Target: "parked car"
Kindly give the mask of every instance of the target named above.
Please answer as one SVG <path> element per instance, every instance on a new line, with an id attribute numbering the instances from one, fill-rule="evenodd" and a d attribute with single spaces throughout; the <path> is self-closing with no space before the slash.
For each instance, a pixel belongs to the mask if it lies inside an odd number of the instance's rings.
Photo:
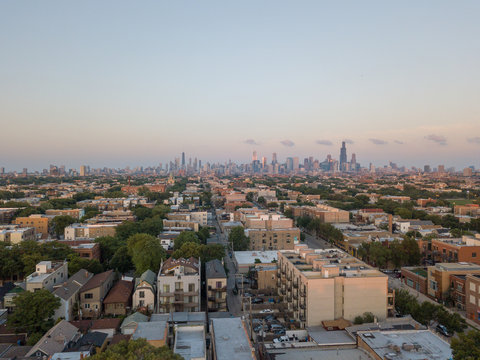
<path id="1" fill-rule="evenodd" d="M 245 294 L 244 292 L 244 297 L 248 297 L 246 298 L 250 297 L 253 297 L 254 295 L 250 293 L 246 292 Z"/>
<path id="2" fill-rule="evenodd" d="M 286 334 L 286 330 L 284 329 L 281 329 L 273 331 L 273 334 L 276 335 L 284 335 Z"/>
<path id="3" fill-rule="evenodd" d="M 275 315 L 271 314 L 269 315 L 267 315 L 264 319 L 267 321 L 271 321 L 276 319 Z"/>
<path id="4" fill-rule="evenodd" d="M 289 341 L 289 337 L 285 335 L 281 336 L 272 340 L 274 341 L 272 342 L 276 343 L 287 342 Z"/>
<path id="5" fill-rule="evenodd" d="M 263 299 L 259 298 L 254 298 L 251 300 L 252 304 L 259 304 L 263 303 Z"/>
<path id="6" fill-rule="evenodd" d="M 281 330 L 285 330 L 285 327 L 283 325 L 279 324 L 271 324 L 270 326 L 270 330 L 272 331 Z"/>
<path id="7" fill-rule="evenodd" d="M 271 309 L 264 309 L 259 312 L 262 314 L 268 313 L 272 313 L 275 312 Z"/>
<path id="8" fill-rule="evenodd" d="M 255 332 L 258 332 L 262 330 L 262 326 L 264 331 L 268 331 L 269 330 L 267 325 L 263 325 L 261 324 L 254 327 L 254 329 Z"/>
<path id="9" fill-rule="evenodd" d="M 453 336 L 452 335 L 447 329 L 444 325 L 438 324 L 436 327 L 436 331 L 445 336 L 449 337 Z"/>

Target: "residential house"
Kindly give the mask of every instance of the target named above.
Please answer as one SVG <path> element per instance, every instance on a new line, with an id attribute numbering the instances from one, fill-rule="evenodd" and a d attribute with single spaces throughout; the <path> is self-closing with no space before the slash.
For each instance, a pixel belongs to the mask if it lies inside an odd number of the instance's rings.
<path id="1" fill-rule="evenodd" d="M 120 280 L 113 287 L 109 292 L 103 302 L 105 308 L 103 312 L 107 315 L 111 315 L 115 316 L 122 315 L 126 315 L 131 308 L 132 292 L 134 286 L 132 281 Z"/>
<path id="2" fill-rule="evenodd" d="M 54 287 L 63 283 L 68 279 L 68 264 L 66 261 L 58 262 L 46 261 L 42 261 L 36 265 L 36 271 L 28 276 L 26 279 L 26 290 L 33 292 L 42 289 L 53 291 Z"/>
<path id="3" fill-rule="evenodd" d="M 133 296 L 132 306 L 134 309 L 141 308 L 146 308 L 150 311 L 154 311 L 155 307 L 156 285 L 156 274 L 150 270 L 146 270 L 140 277 L 136 279 L 135 284 L 135 290 Z"/>
<path id="4" fill-rule="evenodd" d="M 104 300 L 112 286 L 115 278 L 115 274 L 112 269 L 94 276 L 81 288 L 79 293 L 80 301 L 80 313 L 82 318 L 97 318 L 102 313 Z"/>
<path id="5" fill-rule="evenodd" d="M 76 313 L 74 314 L 75 303 L 79 307 L 79 291 L 94 275 L 86 270 L 81 269 L 67 280 L 65 283 L 58 287 L 53 291 L 53 294 L 60 299 L 61 303 L 59 308 L 55 312 L 54 319 L 62 318 L 68 321 L 72 320 L 73 317 L 78 314 L 78 308 Z"/>
<path id="6" fill-rule="evenodd" d="M 208 306 L 208 311 L 226 311 L 227 309 L 226 303 L 227 289 L 227 276 L 223 265 L 221 261 L 216 259 L 210 261 L 205 264 L 206 281 Z"/>
<path id="7" fill-rule="evenodd" d="M 136 312 L 126 317 L 122 323 L 120 328 L 122 334 L 127 335 L 133 334 L 133 333 L 138 325 L 138 323 L 144 322 L 148 322 L 148 316 L 138 312 Z"/>
<path id="8" fill-rule="evenodd" d="M 26 357 L 48 358 L 55 354 L 63 351 L 68 343 L 74 341 L 76 342 L 81 336 L 80 332 L 75 326 L 64 320 L 62 320 L 45 333 L 41 339 L 34 345 L 26 355 Z"/>

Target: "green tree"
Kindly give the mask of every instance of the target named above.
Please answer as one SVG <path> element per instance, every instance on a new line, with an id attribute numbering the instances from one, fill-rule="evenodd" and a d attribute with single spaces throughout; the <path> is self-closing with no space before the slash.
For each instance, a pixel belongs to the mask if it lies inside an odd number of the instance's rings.
<path id="1" fill-rule="evenodd" d="M 104 351 L 90 357 L 88 358 L 92 360 L 132 360 L 136 359 L 149 360 L 183 360 L 182 356 L 173 353 L 167 346 L 159 347 L 155 347 L 151 345 L 144 339 L 137 339 L 139 340 L 122 341 L 112 346 L 109 347 Z"/>
<path id="2" fill-rule="evenodd" d="M 201 258 L 201 257 L 203 253 L 203 248 L 205 245 L 193 242 L 185 242 L 187 243 L 183 243 L 180 249 L 174 251 L 172 255 L 172 257 L 176 259 L 183 258 L 188 258 L 192 257 L 197 258 Z"/>
<path id="3" fill-rule="evenodd" d="M 192 231 L 184 231 L 180 233 L 180 235 L 175 238 L 174 243 L 174 250 L 177 250 L 181 248 L 183 244 L 189 242 L 193 242 L 198 244 L 202 243 L 201 242 L 197 235 Z"/>
<path id="4" fill-rule="evenodd" d="M 58 236 L 64 235 L 64 229 L 68 226 L 76 222 L 77 222 L 77 220 L 70 216 L 66 215 L 61 215 L 55 217 L 52 222 L 55 234 Z"/>
<path id="5" fill-rule="evenodd" d="M 104 271 L 102 264 L 96 259 L 89 259 L 81 258 L 76 254 L 71 256 L 69 261 L 68 266 L 69 275 L 71 276 L 80 270 L 84 269 L 94 274 L 100 273 Z"/>
<path id="6" fill-rule="evenodd" d="M 109 267 L 121 273 L 123 273 L 127 272 L 133 268 L 132 258 L 128 252 L 128 248 L 126 245 L 119 248 L 109 262 Z"/>
<path id="7" fill-rule="evenodd" d="M 147 218 L 140 222 L 139 225 L 139 232 L 142 233 L 146 233 L 155 236 L 159 235 L 162 232 L 163 228 L 163 219 L 158 216 L 156 216 L 152 218 Z"/>
<path id="8" fill-rule="evenodd" d="M 143 206 L 139 205 L 133 209 L 133 213 L 137 218 L 137 220 L 143 220 L 147 218 L 152 217 L 153 209 L 147 208 Z"/>
<path id="9" fill-rule="evenodd" d="M 128 252 L 132 258 L 132 262 L 135 267 L 137 275 L 141 274 L 145 271 L 149 269 L 155 272 L 159 271 L 161 261 L 166 258 L 166 251 L 160 244 L 158 239 L 148 234 L 137 234 L 130 237 L 127 242 Z"/>
<path id="10" fill-rule="evenodd" d="M 115 232 L 116 237 L 121 240 L 126 240 L 133 235 L 137 234 L 139 231 L 139 223 L 130 221 L 124 221 L 124 222 L 117 226 Z"/>
<path id="11" fill-rule="evenodd" d="M 201 227 L 197 233 L 196 234 L 203 244 L 206 244 L 208 238 L 210 237 L 210 233 L 208 227 Z"/>
<path id="12" fill-rule="evenodd" d="M 108 263 L 112 258 L 119 248 L 126 245 L 126 241 L 124 241 L 116 237 L 108 236 L 102 236 L 104 237 L 99 237 L 94 241 L 100 245 L 102 263 Z"/>
<path id="13" fill-rule="evenodd" d="M 233 246 L 233 250 L 236 251 L 243 251 L 248 250 L 249 246 L 249 240 L 247 236 L 245 235 L 244 228 L 241 226 L 237 226 L 232 228 L 229 234 L 229 241 Z"/>
<path id="14" fill-rule="evenodd" d="M 26 291 L 21 293 L 14 298 L 15 310 L 8 318 L 8 325 L 14 328 L 18 331 L 23 331 L 29 334 L 38 333 L 42 334 L 52 327 L 54 324 L 53 318 L 55 311 L 60 305 L 60 299 L 56 297 L 47 290 L 42 289 L 35 292 Z"/>
<path id="15" fill-rule="evenodd" d="M 461 333 L 456 337 L 452 338 L 451 345 L 453 356 L 455 360 L 475 360 L 480 359 L 480 331 L 472 330 L 467 333 Z"/>
<path id="16" fill-rule="evenodd" d="M 402 242 L 403 253 L 405 258 L 405 264 L 411 266 L 417 265 L 419 264 L 422 257 L 417 241 L 413 238 L 407 237 L 406 236 Z"/>

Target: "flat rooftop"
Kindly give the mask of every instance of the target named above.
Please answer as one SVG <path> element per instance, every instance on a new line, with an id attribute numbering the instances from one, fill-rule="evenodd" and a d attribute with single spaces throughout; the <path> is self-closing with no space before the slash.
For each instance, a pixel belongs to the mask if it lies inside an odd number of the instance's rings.
<path id="1" fill-rule="evenodd" d="M 428 330 L 413 330 L 409 331 L 388 331 L 360 332 L 356 334 L 382 359 L 387 358 L 398 360 L 447 360 L 453 357 L 451 349 L 449 344 Z"/>
<path id="2" fill-rule="evenodd" d="M 278 260 L 277 250 L 273 251 L 235 251 L 234 256 L 236 260 L 239 265 L 246 264 L 254 264 L 256 259 L 260 260 L 262 264 L 270 263 L 274 260 Z"/>
<path id="3" fill-rule="evenodd" d="M 337 349 L 333 350 L 329 349 L 302 349 L 299 348 L 295 349 L 282 349 L 267 351 L 271 354 L 275 354 L 275 360 L 289 360 L 293 359 L 298 360 L 313 360 L 311 359 L 320 360 L 374 360 L 374 358 L 362 349 Z"/>
<path id="4" fill-rule="evenodd" d="M 152 322 L 139 322 L 135 331 L 132 336 L 132 339 L 137 340 L 135 339 L 143 338 L 147 340 L 163 340 L 165 336 L 166 327 L 167 325 L 166 321 L 156 321 Z"/>
<path id="5" fill-rule="evenodd" d="M 234 318 L 228 318 L 212 319 L 212 325 L 214 333 L 214 341 L 216 354 L 218 359 L 227 360 L 248 360 L 255 359 L 254 352 L 252 352 L 253 347 L 250 343 L 246 330 L 242 322 L 241 318 L 238 317 Z"/>
<path id="6" fill-rule="evenodd" d="M 174 353 L 181 355 L 185 360 L 188 360 L 200 358 L 204 358 L 206 350 L 205 339 L 205 333 L 204 326 L 194 325 L 196 326 L 177 326 L 175 338 Z"/>

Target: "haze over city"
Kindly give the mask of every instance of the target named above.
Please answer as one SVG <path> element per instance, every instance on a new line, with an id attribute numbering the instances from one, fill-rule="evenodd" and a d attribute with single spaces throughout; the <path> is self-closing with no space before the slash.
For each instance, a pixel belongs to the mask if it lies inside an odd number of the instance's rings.
<path id="1" fill-rule="evenodd" d="M 354 151 L 360 164 L 382 166 L 391 161 L 407 166 L 479 166 L 480 136 L 480 67 L 480 49 L 474 40 L 480 37 L 478 22 L 480 2 L 412 1 L 396 4 L 377 1 L 344 3 L 309 1 L 299 3 L 279 1 L 225 3 L 221 1 L 191 2 L 180 1 L 170 2 L 84 1 L 75 3 L 59 1 L 3 1 L 0 5 L 0 115 L 3 136 L 0 145 L 3 166 L 10 170 L 32 169 L 40 170 L 53 162 L 76 168 L 83 164 L 99 167 L 147 166 L 169 161 L 183 151 L 205 161 L 228 161 L 249 162 L 253 151 L 269 158 L 274 151 L 282 162 L 289 156 L 313 156 L 321 161 L 329 154 L 338 159 L 341 141 L 347 140 L 349 155 Z"/>

